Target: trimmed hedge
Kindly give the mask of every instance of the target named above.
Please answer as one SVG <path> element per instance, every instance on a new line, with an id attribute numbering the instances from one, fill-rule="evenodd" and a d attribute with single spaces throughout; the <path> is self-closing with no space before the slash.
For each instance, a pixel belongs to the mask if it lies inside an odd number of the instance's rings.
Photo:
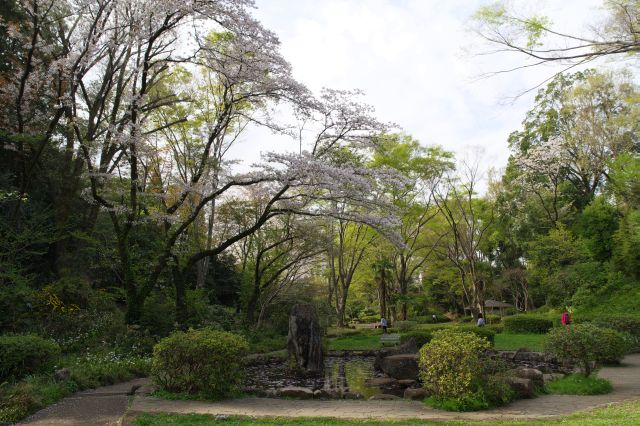
<path id="1" fill-rule="evenodd" d="M 502 320 L 502 324 L 504 325 L 504 331 L 511 333 L 533 333 L 544 334 L 553 328 L 553 321 L 545 318 L 538 317 L 527 315 L 517 315 L 515 316 L 507 317 Z"/>
<path id="2" fill-rule="evenodd" d="M 473 325 L 457 325 L 452 327 L 434 327 L 430 329 L 430 331 L 441 330 L 454 330 L 457 332 L 470 332 L 482 338 L 486 338 L 493 346 L 496 332 L 488 326 L 480 327 Z"/>
<path id="3" fill-rule="evenodd" d="M 152 376 L 155 382 L 160 388 L 169 392 L 195 394 L 215 399 L 234 396 L 242 383 L 243 372 L 242 367 L 242 356 L 248 351 L 248 343 L 243 336 L 208 328 L 183 332 L 174 332 L 168 337 L 160 341 L 154 348 L 152 368 Z"/>
<path id="4" fill-rule="evenodd" d="M 46 371 L 52 368 L 59 357 L 60 353 L 60 347 L 54 342 L 35 335 L 0 335 L 0 382 L 9 378 L 20 379 L 26 375 Z"/>
<path id="5" fill-rule="evenodd" d="M 416 330 L 401 334 L 401 343 L 404 343 L 413 338 L 418 348 L 419 349 L 427 343 L 432 339 L 432 333 L 428 331 Z"/>
<path id="6" fill-rule="evenodd" d="M 398 329 L 398 331 L 402 332 L 406 332 L 416 328 L 417 324 L 417 322 L 416 321 L 412 321 L 406 320 L 408 321 L 396 321 L 394 324 L 394 328 Z"/>

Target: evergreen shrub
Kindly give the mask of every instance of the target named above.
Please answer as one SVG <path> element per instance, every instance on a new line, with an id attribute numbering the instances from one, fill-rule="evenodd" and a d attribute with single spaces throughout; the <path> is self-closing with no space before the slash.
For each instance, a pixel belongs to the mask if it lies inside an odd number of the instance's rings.
<path id="1" fill-rule="evenodd" d="M 549 333 L 545 342 L 545 351 L 564 361 L 578 364 L 585 376 L 589 376 L 593 370 L 594 365 L 604 363 L 619 362 L 628 349 L 628 343 L 621 334 L 614 330 L 602 328 L 588 323 L 555 328 Z"/>
<path id="2" fill-rule="evenodd" d="M 486 352 L 491 346 L 487 340 L 473 333 L 452 327 L 434 332 L 432 340 L 420 349 L 419 356 L 420 378 L 426 390 L 432 395 L 428 402 L 437 407 L 451 410 L 466 411 L 481 409 L 504 404 L 510 401 L 513 395 L 504 375 L 504 368 L 495 360 L 487 357 Z"/>
<path id="3" fill-rule="evenodd" d="M 60 347 L 54 342 L 35 335 L 0 335 L 0 380 L 2 381 L 10 378 L 19 379 L 26 375 L 46 371 L 52 367 L 58 359 L 60 352 Z"/>
<path id="4" fill-rule="evenodd" d="M 502 324 L 504 325 L 504 331 L 510 333 L 535 333 L 542 334 L 546 333 L 553 328 L 553 321 L 549 319 L 527 315 L 514 315 L 516 316 L 507 317 L 502 320 Z"/>
<path id="5" fill-rule="evenodd" d="M 154 348 L 152 366 L 152 376 L 156 384 L 163 390 L 174 393 L 185 393 L 193 395 L 200 395 L 207 398 L 218 399 L 235 395 L 242 382 L 242 356 L 248 351 L 248 343 L 244 337 L 232 333 L 220 331 L 209 328 L 198 329 L 185 332 L 175 332 L 160 341 Z"/>

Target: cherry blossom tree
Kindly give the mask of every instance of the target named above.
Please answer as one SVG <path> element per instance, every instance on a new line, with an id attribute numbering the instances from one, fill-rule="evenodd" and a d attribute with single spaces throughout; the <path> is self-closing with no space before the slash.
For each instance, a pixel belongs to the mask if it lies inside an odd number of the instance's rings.
<path id="1" fill-rule="evenodd" d="M 330 161 L 330 153 L 341 148 L 368 149 L 374 136 L 387 128 L 373 117 L 371 108 L 357 101 L 358 92 L 326 90 L 317 98 L 292 78 L 290 65 L 279 55 L 277 38 L 250 15 L 251 0 L 154 1 L 106 0 L 23 0 L 19 4 L 32 21 L 19 36 L 31 41 L 30 50 L 46 49 L 41 39 L 43 21 L 56 28 L 55 39 L 57 47 L 47 65 L 26 64 L 19 82 L 3 88 L 4 105 L 12 105 L 17 133 L 43 128 L 28 107 L 46 91 L 55 104 L 54 113 L 46 117 L 47 126 L 40 147 L 52 142 L 55 129 L 62 128 L 68 151 L 79 162 L 89 184 L 83 193 L 96 218 L 100 210 L 109 216 L 117 242 L 121 281 L 127 295 L 129 323 L 138 321 L 142 304 L 169 266 L 173 272 L 171 280 L 176 287 L 178 312 L 184 307 L 185 272 L 204 259 L 214 257 L 256 231 L 274 217 L 284 214 L 327 215 L 367 222 L 381 228 L 393 224 L 382 211 L 385 203 L 373 195 L 382 176 L 364 168 Z M 204 217 L 212 231 L 215 227 L 214 203 L 250 187 L 259 187 L 266 200 L 254 221 L 219 240 L 211 236 L 203 248 L 193 251 L 185 242 Z M 298 135 L 301 148 L 299 153 L 265 154 L 263 162 L 247 173 L 237 174 L 225 162 L 226 149 L 248 125 L 266 126 L 274 132 Z M 163 242 L 144 273 L 133 269 L 131 235 L 141 223 L 160 226 Z M 306 132 L 294 132 L 297 124 L 278 123 L 274 107 L 289 107 L 304 123 Z M 197 100 L 185 85 L 184 69 L 207 87 Z M 354 207 L 335 212 L 329 201 L 347 202 Z M 185 141 L 193 147 L 185 158 Z"/>

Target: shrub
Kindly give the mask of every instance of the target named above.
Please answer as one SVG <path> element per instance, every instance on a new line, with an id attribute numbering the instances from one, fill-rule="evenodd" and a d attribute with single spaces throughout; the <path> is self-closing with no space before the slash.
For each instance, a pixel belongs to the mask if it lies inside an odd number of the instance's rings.
<path id="1" fill-rule="evenodd" d="M 593 370 L 592 363 L 599 363 L 619 361 L 624 355 L 628 346 L 622 335 L 614 330 L 605 329 L 586 323 L 552 329 L 545 342 L 545 350 L 563 361 L 577 363 L 585 375 L 589 376 Z"/>
<path id="2" fill-rule="evenodd" d="M 242 356 L 248 349 L 248 342 L 241 336 L 208 328 L 184 332 L 174 332 L 168 337 L 160 341 L 154 348 L 152 368 L 152 376 L 155 382 L 164 390 L 177 393 L 199 394 L 205 397 L 217 399 L 234 395 L 242 381 Z"/>
<path id="3" fill-rule="evenodd" d="M 489 341 L 473 333 L 461 331 L 456 327 L 434 332 L 432 340 L 421 348 L 419 356 L 420 377 L 426 390 L 432 394 L 429 403 L 440 408 L 465 411 L 485 408 L 506 403 L 511 399 L 511 391 L 501 373 L 503 369 L 497 361 L 486 357 L 486 352 L 490 347 Z"/>
<path id="4" fill-rule="evenodd" d="M 452 327 L 450 326 L 442 326 L 430 327 L 428 330 L 432 332 L 438 330 L 455 330 L 459 332 L 465 332 L 472 333 L 479 337 L 487 339 L 493 346 L 495 338 L 496 331 L 491 327 L 486 326 L 484 327 L 480 327 L 473 325 L 457 325 Z"/>
<path id="5" fill-rule="evenodd" d="M 53 366 L 60 354 L 60 347 L 55 343 L 35 335 L 2 335 L 0 338 L 0 381 L 11 377 L 18 379 L 28 374 L 45 371 Z"/>
<path id="6" fill-rule="evenodd" d="M 504 332 L 504 325 L 502 324 L 488 324 L 490 325 L 486 325 L 485 328 L 492 331 L 496 334 L 499 334 Z"/>
<path id="7" fill-rule="evenodd" d="M 517 315 L 505 318 L 501 321 L 504 325 L 505 332 L 516 333 L 538 333 L 543 334 L 548 332 L 553 326 L 553 322 L 549 319 L 537 317 L 529 315 Z"/>
<path id="8" fill-rule="evenodd" d="M 607 328 L 615 330 L 625 335 L 630 344 L 633 349 L 640 349 L 640 318 L 627 315 L 607 315 L 594 318 L 591 322 L 600 327 Z"/>
<path id="9" fill-rule="evenodd" d="M 404 343 L 408 341 L 413 338 L 418 348 L 420 348 L 430 341 L 432 338 L 432 333 L 428 331 L 419 330 L 416 330 L 401 334 L 401 343 Z"/>
<path id="10" fill-rule="evenodd" d="M 502 317 L 503 316 L 492 314 L 487 314 L 485 317 L 487 325 L 488 324 L 497 324 L 501 323 Z"/>
<path id="11" fill-rule="evenodd" d="M 394 328 L 396 328 L 401 332 L 406 332 L 411 330 L 415 328 L 418 322 L 414 321 L 396 321 L 394 324 Z"/>

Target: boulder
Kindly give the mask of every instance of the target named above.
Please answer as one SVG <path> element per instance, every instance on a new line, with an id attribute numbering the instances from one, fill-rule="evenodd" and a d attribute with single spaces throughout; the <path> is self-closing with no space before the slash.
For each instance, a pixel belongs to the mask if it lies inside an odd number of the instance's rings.
<path id="1" fill-rule="evenodd" d="M 54 378 L 55 380 L 60 382 L 69 380 L 71 376 L 71 371 L 67 368 L 63 368 L 61 369 L 55 370 L 54 374 Z"/>
<path id="2" fill-rule="evenodd" d="M 535 393 L 535 388 L 532 380 L 516 377 L 510 377 L 506 380 L 513 391 L 514 391 L 518 398 L 532 398 Z"/>
<path id="3" fill-rule="evenodd" d="M 312 399 L 314 396 L 314 392 L 310 389 L 302 387 L 288 386 L 278 390 L 278 396 L 283 397 L 288 397 L 302 399 Z"/>
<path id="4" fill-rule="evenodd" d="M 543 374 L 543 380 L 545 384 L 557 379 L 563 378 L 564 376 L 563 374 L 559 373 L 550 373 L 548 374 Z"/>
<path id="5" fill-rule="evenodd" d="M 374 361 L 374 368 L 382 370 L 382 360 L 387 357 L 396 355 L 405 354 L 416 354 L 418 351 L 415 341 L 412 337 L 406 342 L 398 346 L 390 348 L 384 348 L 380 350 L 376 353 L 376 357 Z"/>
<path id="6" fill-rule="evenodd" d="M 348 399 L 357 400 L 364 399 L 364 397 L 361 393 L 355 392 L 344 392 L 342 395 L 343 399 Z"/>
<path id="7" fill-rule="evenodd" d="M 313 392 L 313 395 L 314 399 L 330 399 L 334 396 L 330 392 L 324 389 L 318 389 Z"/>
<path id="8" fill-rule="evenodd" d="M 530 379 L 533 383 L 534 386 L 538 387 L 542 387 L 544 384 L 544 380 L 543 373 L 537 369 L 522 367 L 512 370 L 512 375 L 519 378 Z"/>
<path id="9" fill-rule="evenodd" d="M 321 339 L 321 330 L 315 309 L 312 305 L 306 304 L 296 304 L 292 309 L 289 319 L 289 323 L 288 342 L 287 346 L 289 357 L 295 361 L 296 368 L 305 373 L 314 374 L 322 372 L 324 366 Z"/>
<path id="10" fill-rule="evenodd" d="M 400 355 L 394 355 L 385 357 L 382 361 L 381 368 L 388 376 L 401 380 L 406 379 L 417 380 L 419 372 L 417 358 L 417 354 L 404 354 Z"/>
<path id="11" fill-rule="evenodd" d="M 397 396 L 389 394 L 383 394 L 385 393 L 381 394 L 376 394 L 370 397 L 369 400 L 396 400 L 401 399 Z"/>
<path id="12" fill-rule="evenodd" d="M 399 382 L 395 379 L 390 377 L 382 377 L 378 378 L 373 378 L 367 379 L 364 384 L 368 387 L 384 387 L 393 386 Z"/>
<path id="13" fill-rule="evenodd" d="M 415 385 L 416 384 L 416 380 L 410 379 L 404 379 L 402 380 L 398 380 L 398 385 L 402 387 L 410 387 Z"/>
<path id="14" fill-rule="evenodd" d="M 429 393 L 423 388 L 407 388 L 404 392 L 404 396 L 402 396 L 406 399 L 417 400 L 422 400 L 429 396 Z"/>

